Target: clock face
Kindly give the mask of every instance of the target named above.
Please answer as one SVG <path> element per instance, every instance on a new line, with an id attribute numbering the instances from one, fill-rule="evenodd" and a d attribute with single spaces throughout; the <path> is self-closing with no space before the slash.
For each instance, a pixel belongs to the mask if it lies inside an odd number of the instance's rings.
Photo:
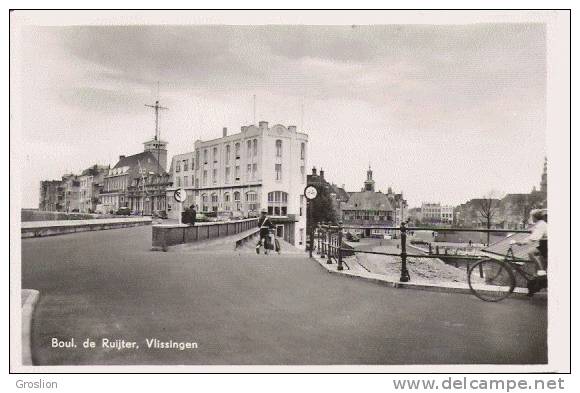
<path id="1" fill-rule="evenodd" d="M 318 194 L 316 187 L 312 186 L 307 186 L 304 193 L 307 199 L 311 200 L 316 198 Z"/>

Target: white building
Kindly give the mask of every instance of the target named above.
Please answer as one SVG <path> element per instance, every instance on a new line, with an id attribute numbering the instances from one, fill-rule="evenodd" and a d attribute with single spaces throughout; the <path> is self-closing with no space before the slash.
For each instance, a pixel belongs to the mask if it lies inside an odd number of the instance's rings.
<path id="1" fill-rule="evenodd" d="M 427 203 L 423 202 L 421 208 L 421 218 L 424 223 L 437 223 L 452 224 L 454 216 L 454 206 L 442 205 L 439 203 Z"/>
<path id="2" fill-rule="evenodd" d="M 441 223 L 449 224 L 453 224 L 454 220 L 454 206 L 442 205 L 441 208 Z"/>
<path id="3" fill-rule="evenodd" d="M 306 185 L 307 148 L 308 138 L 306 134 L 297 132 L 296 127 L 279 125 L 268 127 L 268 122 L 262 121 L 258 125 L 242 126 L 240 133 L 228 135 L 225 127 L 221 138 L 207 141 L 196 140 L 193 152 L 173 156 L 170 169 L 173 185 L 167 190 L 168 216 L 177 220 L 178 209 L 172 196 L 175 189 L 181 187 L 187 191 L 187 197 L 184 207 L 196 204 L 198 212 L 220 216 L 228 216 L 233 218 L 258 216 L 262 208 L 266 208 L 277 228 L 277 236 L 282 237 L 294 245 L 304 247 L 306 238 L 306 208 L 303 192 Z"/>

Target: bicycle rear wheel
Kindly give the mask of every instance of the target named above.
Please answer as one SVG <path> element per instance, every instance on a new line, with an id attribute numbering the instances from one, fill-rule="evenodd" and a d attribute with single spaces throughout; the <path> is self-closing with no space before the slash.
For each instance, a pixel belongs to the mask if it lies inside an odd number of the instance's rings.
<path id="1" fill-rule="evenodd" d="M 487 259 L 476 262 L 468 271 L 468 280 L 469 286 L 473 294 L 482 300 L 492 302 L 500 301 L 511 295 L 515 287 L 515 277 L 511 268 L 505 263 L 491 259 Z"/>

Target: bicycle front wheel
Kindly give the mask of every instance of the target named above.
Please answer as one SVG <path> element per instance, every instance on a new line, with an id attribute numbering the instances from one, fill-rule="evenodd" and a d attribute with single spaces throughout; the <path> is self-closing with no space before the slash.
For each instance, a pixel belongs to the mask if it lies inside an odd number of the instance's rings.
<path id="1" fill-rule="evenodd" d="M 511 295 L 515 287 L 515 277 L 511 268 L 503 262 L 491 259 L 485 259 L 474 264 L 468 271 L 468 280 L 469 286 L 473 294 L 479 298 L 485 301 L 495 302 L 500 301 Z"/>

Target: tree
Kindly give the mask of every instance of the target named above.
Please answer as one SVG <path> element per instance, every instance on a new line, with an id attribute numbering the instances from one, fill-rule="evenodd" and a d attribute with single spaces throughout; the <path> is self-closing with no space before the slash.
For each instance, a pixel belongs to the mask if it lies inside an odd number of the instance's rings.
<path id="1" fill-rule="evenodd" d="M 308 204 L 307 214 L 308 220 L 308 226 L 307 230 L 310 231 L 312 225 L 317 225 L 318 223 L 327 222 L 337 223 L 337 216 L 333 200 L 330 195 L 330 191 L 328 186 L 321 184 L 316 184 L 318 191 L 317 197 Z"/>
<path id="2" fill-rule="evenodd" d="M 480 199 L 475 200 L 475 204 L 476 210 L 480 218 L 486 226 L 487 230 L 491 229 L 494 218 L 498 212 L 500 199 L 496 198 L 494 192 L 487 193 L 487 195 Z M 490 232 L 487 232 L 487 245 L 491 244 L 490 243 Z"/>

